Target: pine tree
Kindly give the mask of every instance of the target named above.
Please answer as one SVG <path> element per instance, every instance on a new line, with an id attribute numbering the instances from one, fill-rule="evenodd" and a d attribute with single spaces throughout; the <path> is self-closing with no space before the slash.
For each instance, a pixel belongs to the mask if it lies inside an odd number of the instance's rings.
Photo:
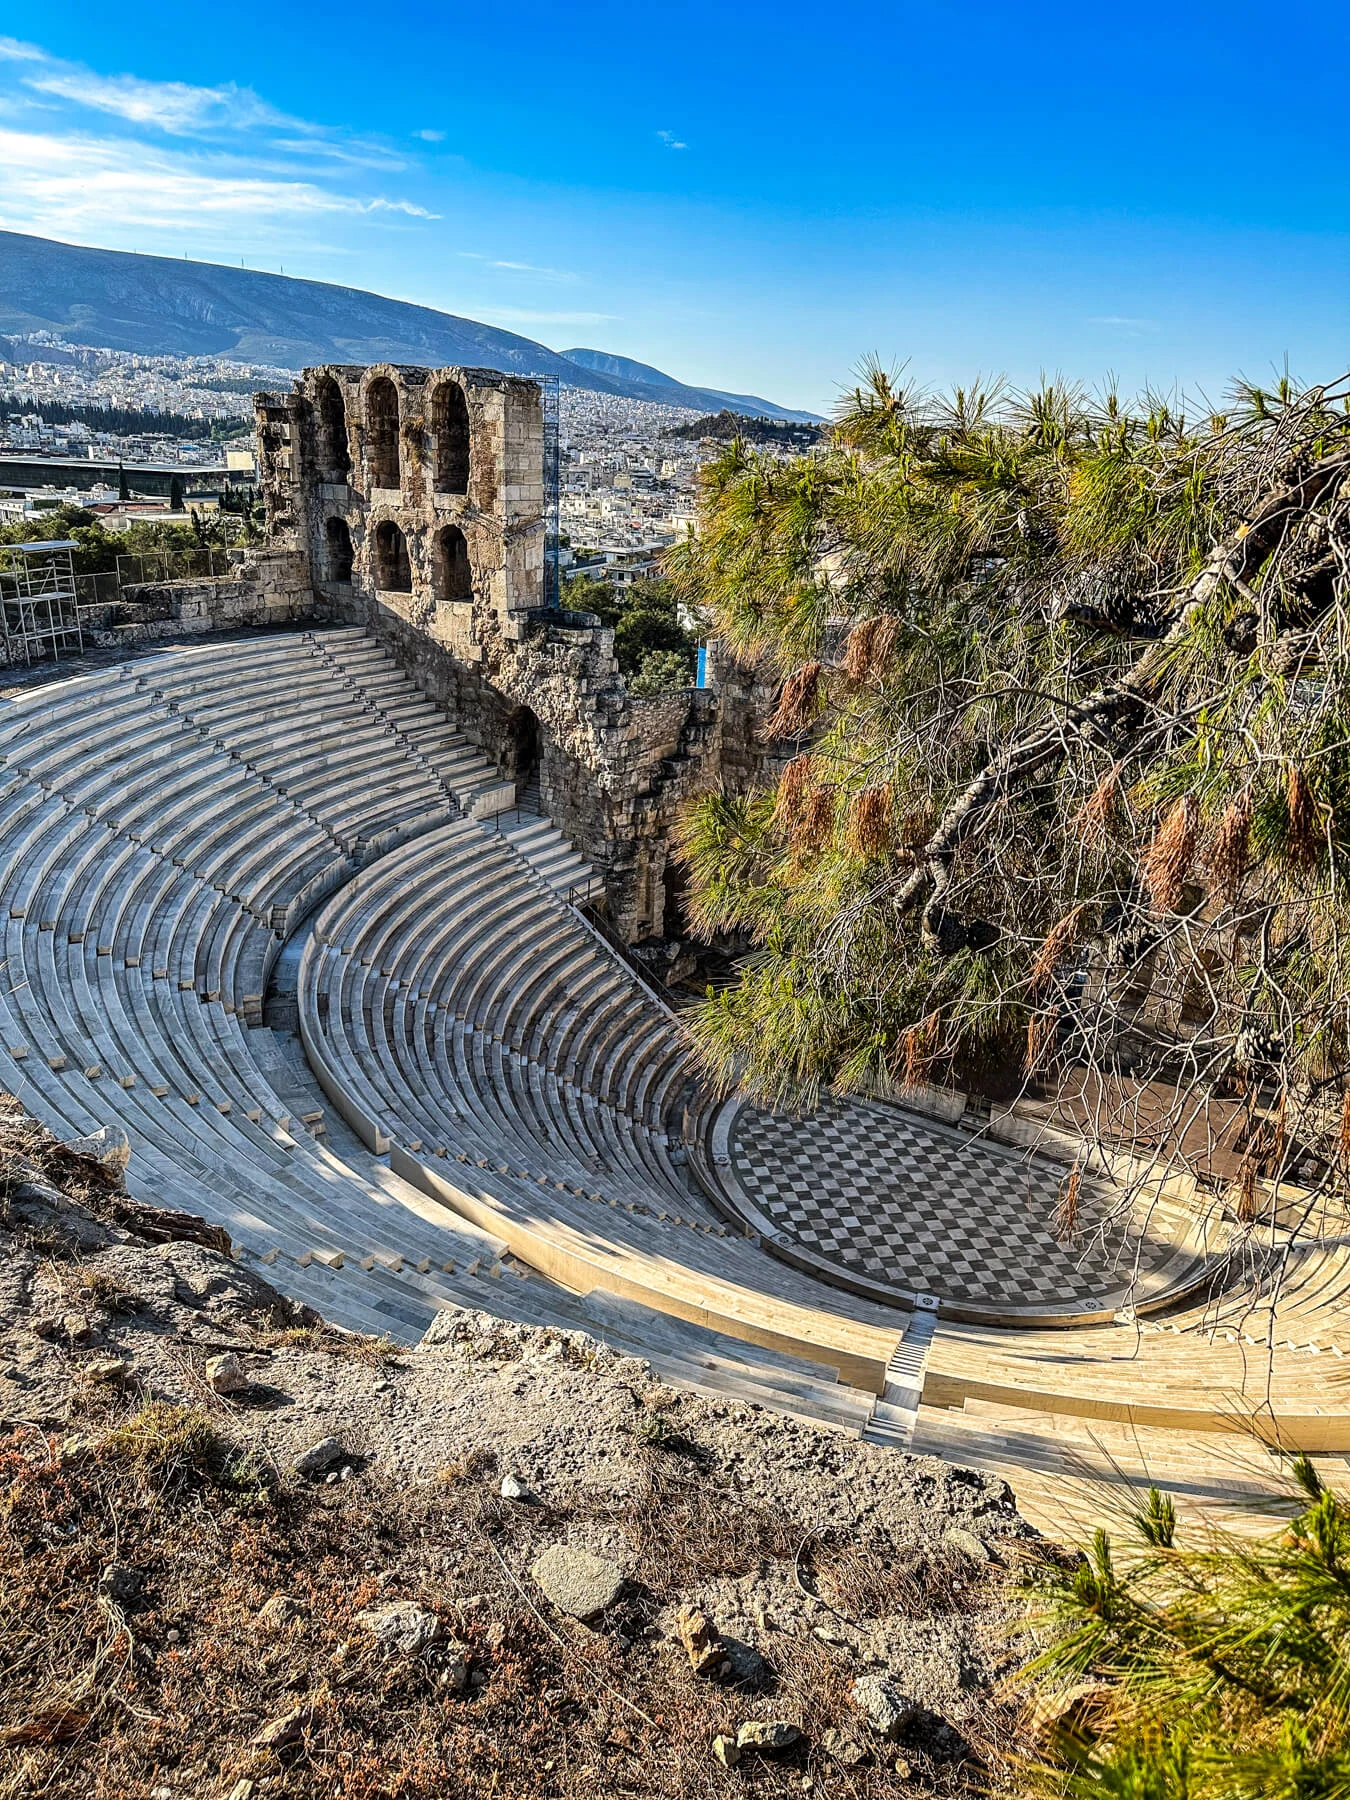
<path id="1" fill-rule="evenodd" d="M 736 444 L 703 471 L 699 533 L 667 557 L 682 602 L 778 690 L 764 789 L 701 799 L 681 824 L 692 924 L 706 933 L 737 933 L 752 947 L 737 983 L 709 997 L 688 1020 L 714 1077 L 768 1099 L 808 1103 L 820 1089 L 897 1088 L 910 1078 L 921 1023 L 925 1077 L 1011 1097 L 1028 1085 L 1092 1098 L 1094 1128 L 1130 1138 L 1119 1065 L 1173 1097 L 1150 1137 L 1165 1146 L 1188 1108 L 1222 1094 L 1239 1103 L 1259 1177 L 1342 1185 L 1341 1098 L 1350 1081 L 1350 749 L 1350 429 L 1345 390 L 1240 390 L 1226 414 L 1191 420 L 1157 400 L 1136 409 L 1057 386 L 1021 397 L 990 388 L 927 398 L 876 368 L 840 409 L 829 443 L 789 463 Z"/>

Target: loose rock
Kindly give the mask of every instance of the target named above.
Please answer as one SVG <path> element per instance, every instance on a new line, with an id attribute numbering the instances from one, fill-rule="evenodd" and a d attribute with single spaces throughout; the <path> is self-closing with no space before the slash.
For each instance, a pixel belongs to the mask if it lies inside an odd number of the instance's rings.
<path id="1" fill-rule="evenodd" d="M 408 1656 L 419 1655 L 438 1639 L 443 1629 L 440 1617 L 410 1602 L 401 1601 L 370 1609 L 357 1615 L 357 1622 L 373 1635 L 384 1648 Z"/>
<path id="2" fill-rule="evenodd" d="M 742 1753 L 736 1738 L 725 1734 L 720 1734 L 713 1739 L 712 1749 L 714 1757 L 726 1768 L 733 1769 L 740 1764 Z"/>
<path id="3" fill-rule="evenodd" d="M 579 1547 L 558 1543 L 549 1547 L 533 1564 L 531 1572 L 536 1583 L 559 1610 L 583 1621 L 592 1620 L 616 1600 L 624 1584 L 624 1574 L 616 1564 Z"/>
<path id="4" fill-rule="evenodd" d="M 526 1502 L 532 1500 L 533 1496 L 528 1487 L 520 1477 L 514 1474 L 509 1473 L 501 1480 L 500 1491 L 502 1497 L 513 1501 Z"/>
<path id="5" fill-rule="evenodd" d="M 304 1704 L 285 1714 L 268 1721 L 255 1733 L 251 1741 L 254 1747 L 277 1750 L 289 1747 L 301 1741 L 305 1732 L 314 1722 L 317 1710 L 311 1705 Z"/>
<path id="6" fill-rule="evenodd" d="M 131 1373 L 132 1365 L 128 1360 L 117 1358 L 101 1358 L 85 1366 L 90 1378 L 96 1382 L 106 1384 L 114 1384 L 123 1380 Z"/>
<path id="7" fill-rule="evenodd" d="M 857 1767 L 864 1762 L 868 1754 L 867 1748 L 855 1738 L 836 1728 L 832 1727 L 825 1732 L 822 1741 L 823 1749 L 840 1765 L 847 1768 Z"/>
<path id="8" fill-rule="evenodd" d="M 206 1362 L 205 1373 L 209 1384 L 217 1394 L 228 1395 L 240 1392 L 252 1385 L 243 1363 L 236 1354 L 229 1352 L 211 1358 Z"/>
<path id="9" fill-rule="evenodd" d="M 991 1561 L 990 1553 L 981 1539 L 972 1531 L 959 1527 L 954 1527 L 945 1531 L 943 1539 L 944 1543 L 960 1551 L 977 1564 L 984 1565 Z"/>
<path id="10" fill-rule="evenodd" d="M 754 1750 L 762 1754 L 781 1754 L 793 1748 L 803 1737 L 800 1727 L 786 1721 L 770 1721 L 750 1720 L 742 1723 L 738 1728 L 736 1742 L 739 1751 Z"/>
<path id="11" fill-rule="evenodd" d="M 101 1597 L 123 1605 L 135 1600 L 139 1594 L 143 1583 L 143 1577 L 139 1571 L 129 1566 L 113 1563 L 105 1566 L 101 1572 L 98 1583 L 98 1592 Z"/>
<path id="12" fill-rule="evenodd" d="M 852 1689 L 852 1699 L 874 1730 L 887 1740 L 893 1740 L 919 1711 L 915 1702 L 884 1676 L 866 1676 L 855 1680 Z"/>
<path id="13" fill-rule="evenodd" d="M 265 1629 L 282 1630 L 303 1614 L 304 1608 L 295 1598 L 284 1593 L 277 1593 L 272 1596 L 258 1612 L 256 1622 Z"/>
<path id="14" fill-rule="evenodd" d="M 325 1471 L 347 1454 L 339 1440 L 330 1436 L 322 1439 L 297 1456 L 293 1464 L 294 1471 L 302 1477 L 315 1476 Z"/>
<path id="15" fill-rule="evenodd" d="M 717 1673 L 725 1658 L 725 1648 L 721 1636 L 711 1619 L 698 1607 L 690 1602 L 680 1605 L 675 1621 L 677 1634 L 688 1655 L 691 1667 L 696 1674 L 705 1675 Z"/>

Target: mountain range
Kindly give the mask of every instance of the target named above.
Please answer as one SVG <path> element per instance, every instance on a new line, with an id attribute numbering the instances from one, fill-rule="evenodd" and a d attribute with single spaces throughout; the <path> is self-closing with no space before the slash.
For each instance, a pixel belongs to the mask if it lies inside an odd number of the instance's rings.
<path id="1" fill-rule="evenodd" d="M 486 367 L 523 375 L 551 375 L 574 387 L 709 411 L 728 407 L 748 416 L 809 421 L 817 417 L 767 400 L 684 384 L 648 365 L 596 350 L 552 351 L 541 343 L 483 323 L 348 287 L 233 267 L 73 245 L 13 232 L 0 232 L 0 334 L 19 335 L 43 329 L 77 343 L 149 355 L 219 356 L 290 368 L 323 363 L 395 362 Z"/>

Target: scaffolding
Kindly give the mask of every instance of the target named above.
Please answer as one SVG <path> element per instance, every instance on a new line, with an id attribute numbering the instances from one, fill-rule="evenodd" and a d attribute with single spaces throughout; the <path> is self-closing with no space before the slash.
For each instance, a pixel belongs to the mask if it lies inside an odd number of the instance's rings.
<path id="1" fill-rule="evenodd" d="M 11 666 L 21 660 L 30 664 L 36 659 L 82 654 L 83 646 L 73 554 L 78 545 L 67 540 L 0 546 L 0 620 L 7 659 Z"/>
<path id="2" fill-rule="evenodd" d="M 554 611 L 561 606 L 560 577 L 560 385 L 557 377 L 541 377 L 543 428 L 543 491 L 545 534 L 544 567 L 544 607 Z"/>

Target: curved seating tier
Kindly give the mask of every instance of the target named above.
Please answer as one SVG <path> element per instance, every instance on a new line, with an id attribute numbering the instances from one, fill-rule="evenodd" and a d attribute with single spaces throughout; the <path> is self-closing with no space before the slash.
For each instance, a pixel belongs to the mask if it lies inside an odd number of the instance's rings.
<path id="1" fill-rule="evenodd" d="M 70 1137 L 117 1122 L 129 1133 L 132 1191 L 215 1218 L 258 1257 L 396 1270 L 412 1293 L 431 1305 L 461 1302 L 448 1277 L 467 1265 L 497 1263 L 501 1244 L 470 1229 L 448 1230 L 444 1213 L 368 1158 L 354 1170 L 304 1127 L 322 1125 L 322 1100 L 298 1066 L 286 1078 L 299 1106 L 273 1089 L 266 1072 L 285 1063 L 260 1016 L 268 970 L 285 933 L 315 898 L 351 875 L 370 850 L 457 815 L 453 792 L 435 757 L 459 751 L 440 717 L 374 645 L 404 709 L 399 732 L 420 731 L 419 748 L 390 753 L 393 728 L 382 707 L 343 684 L 321 639 L 296 635 L 174 651 L 24 693 L 0 706 L 0 893 L 6 960 L 0 1015 L 16 1093 L 53 1129 Z M 365 634 L 335 633 L 334 649 L 360 657 Z"/>
<path id="2" fill-rule="evenodd" d="M 578 861 L 547 821 L 520 822 L 521 854 L 460 811 L 494 809 L 515 796 L 365 632 L 284 633 L 161 651 L 100 673 L 48 683 L 0 700 L 0 907 L 7 959 L 0 989 L 0 1051 L 13 1071 L 7 1085 L 38 1118 L 67 1140 L 118 1125 L 129 1137 L 128 1190 L 149 1201 L 202 1214 L 229 1229 L 238 1253 L 265 1262 L 276 1284 L 340 1324 L 415 1340 L 439 1310 L 472 1306 L 525 1322 L 598 1333 L 685 1383 L 861 1430 L 872 1404 L 818 1365 L 746 1346 L 615 1295 L 574 1295 L 511 1261 L 504 1236 L 455 1213 L 398 1174 L 329 1112 L 296 1040 L 261 1024 L 269 976 L 286 937 L 315 904 L 381 853 L 430 833 L 468 834 L 535 904 L 551 880 L 575 880 Z M 673 1210 L 678 1177 L 665 1144 L 636 1144 L 596 1115 L 584 1121 L 589 1136 L 558 1146 L 572 1170 L 614 1168 L 626 1194 L 653 1183 Z M 647 1120 L 655 1120 L 678 1059 L 654 1042 L 635 1051 L 617 1041 L 596 1049 L 592 1078 Z M 540 969 L 566 975 L 570 962 L 548 957 L 537 903 L 530 916 Z M 505 1106 L 547 1107 L 542 1089 L 504 1087 Z M 478 984 L 486 1007 L 496 962 Z"/>
<path id="3" fill-rule="evenodd" d="M 578 1292 L 599 1287 L 727 1335 L 836 1367 L 846 1379 L 878 1394 L 905 1315 L 829 1290 L 768 1257 L 757 1245 L 731 1233 L 685 1175 L 682 1150 L 667 1130 L 693 1080 L 690 1056 L 671 1018 L 505 843 L 460 820 L 402 846 L 349 883 L 320 911 L 302 959 L 298 1006 L 307 1055 L 330 1099 L 374 1151 L 392 1150 L 392 1167 L 504 1241 L 525 1261 Z"/>

